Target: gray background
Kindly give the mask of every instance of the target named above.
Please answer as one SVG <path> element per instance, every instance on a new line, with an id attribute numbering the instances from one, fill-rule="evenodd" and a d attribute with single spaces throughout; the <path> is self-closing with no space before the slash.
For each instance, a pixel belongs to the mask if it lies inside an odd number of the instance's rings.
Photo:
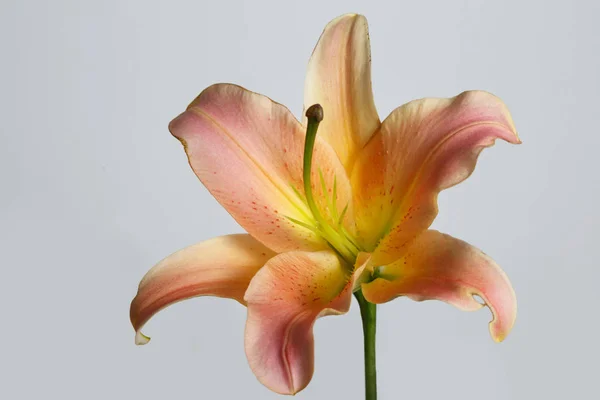
<path id="1" fill-rule="evenodd" d="M 402 298 L 380 307 L 378 346 L 380 399 L 598 399 L 599 321 L 598 205 L 600 78 L 600 7 L 598 1 L 397 1 L 393 2 L 259 1 L 72 1 L 3 1 L 0 7 L 0 246 L 2 256 L 0 286 L 0 397 L 4 399 L 276 399 L 251 374 L 243 353 L 244 308 L 229 300 L 202 298 L 178 304 L 159 314 L 145 329 L 154 339 L 147 347 L 135 347 L 128 319 L 128 305 L 144 272 L 158 260 L 183 246 L 241 229 L 196 180 L 177 141 L 168 134 L 167 125 L 203 88 L 215 82 L 233 82 L 267 95 L 301 113 L 305 64 L 327 21 L 346 12 L 365 13 L 370 23 L 375 99 L 382 119 L 395 107 L 417 97 L 454 95 L 466 89 L 485 89 L 498 95 L 508 104 L 524 144 L 516 147 L 501 143 L 482 155 L 478 168 L 466 183 L 442 193 L 436 228 L 473 243 L 494 257 L 509 275 L 519 298 L 519 315 L 513 333 L 500 345 L 493 343 L 487 330 L 490 312 L 464 313 L 439 302 L 416 303 Z M 355 304 L 348 316 L 324 318 L 316 324 L 316 371 L 313 381 L 297 399 L 363 398 L 361 331 Z"/>

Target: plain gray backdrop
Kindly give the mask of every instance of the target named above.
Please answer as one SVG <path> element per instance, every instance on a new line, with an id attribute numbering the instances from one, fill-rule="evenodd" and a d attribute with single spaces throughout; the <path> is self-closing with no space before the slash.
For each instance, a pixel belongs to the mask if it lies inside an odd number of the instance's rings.
<path id="1" fill-rule="evenodd" d="M 205 297 L 177 304 L 156 316 L 144 330 L 154 339 L 147 347 L 136 347 L 127 312 L 141 276 L 158 260 L 180 248 L 205 239 L 242 230 L 217 203 L 191 172 L 180 144 L 168 134 L 167 125 L 200 91 L 214 82 L 232 82 L 267 95 L 300 114 L 306 63 L 323 28 L 329 20 L 348 11 L 365 14 L 370 24 L 375 99 L 381 118 L 406 101 L 427 96 L 452 96 L 466 89 L 483 89 L 499 95 L 509 106 L 524 144 L 516 147 L 501 143 L 483 153 L 472 178 L 440 195 L 440 213 L 434 227 L 478 246 L 493 257 L 509 275 L 518 296 L 519 313 L 514 330 L 504 343 L 495 345 L 488 333 L 489 310 L 466 314 L 440 302 L 417 303 L 402 298 L 379 307 L 378 336 L 379 393 L 381 399 L 597 399 L 600 350 L 598 234 L 600 77 L 600 6 L 598 1 L 293 1 L 1 1 L 0 5 L 0 247 L 2 256 L 0 286 L 0 399 L 279 399 L 260 384 L 247 366 L 243 348 L 245 309 L 233 301 Z M 362 339 L 357 304 L 347 316 L 320 319 L 316 325 L 316 372 L 310 385 L 297 399 L 363 399 Z"/>

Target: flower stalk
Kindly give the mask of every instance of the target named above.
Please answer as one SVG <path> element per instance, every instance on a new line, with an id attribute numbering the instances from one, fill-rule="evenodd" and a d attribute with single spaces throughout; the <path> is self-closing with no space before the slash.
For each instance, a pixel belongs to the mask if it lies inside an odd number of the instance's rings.
<path id="1" fill-rule="evenodd" d="M 365 382 L 365 400 L 377 400 L 377 394 L 376 361 L 376 305 L 367 301 L 364 297 L 361 290 L 354 293 L 359 304 L 363 328 L 364 346 L 364 360 Z"/>

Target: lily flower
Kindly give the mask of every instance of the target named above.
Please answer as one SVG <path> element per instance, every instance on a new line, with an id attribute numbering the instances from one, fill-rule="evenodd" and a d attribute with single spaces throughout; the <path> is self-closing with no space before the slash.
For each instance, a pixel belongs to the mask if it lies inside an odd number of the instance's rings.
<path id="1" fill-rule="evenodd" d="M 218 237 L 178 251 L 160 262 L 145 275 L 131 304 L 131 321 L 136 332 L 136 344 L 145 344 L 150 340 L 140 330 L 157 311 L 181 300 L 206 295 L 231 298 L 248 307 L 244 349 L 250 366 L 260 382 L 277 393 L 293 394 L 305 388 L 313 376 L 314 356 L 313 324 L 319 317 L 348 312 L 353 292 L 362 304 L 381 304 L 403 295 L 415 300 L 438 299 L 470 312 L 484 306 L 473 297 L 480 296 L 494 315 L 489 327 L 493 340 L 502 342 L 513 326 L 517 311 L 515 294 L 506 275 L 492 259 L 470 244 L 429 228 L 438 212 L 437 198 L 440 191 L 460 183 L 473 172 L 480 151 L 500 139 L 517 145 L 520 141 L 507 108 L 500 99 L 484 91 L 469 91 L 452 98 L 425 98 L 402 105 L 381 122 L 375 108 L 371 85 L 370 49 L 367 23 L 363 15 L 341 15 L 326 26 L 310 59 L 305 87 L 305 118 L 300 123 L 288 109 L 266 97 L 232 84 L 218 84 L 208 87 L 169 126 L 171 133 L 182 143 L 193 171 L 214 197 L 248 233 Z"/>

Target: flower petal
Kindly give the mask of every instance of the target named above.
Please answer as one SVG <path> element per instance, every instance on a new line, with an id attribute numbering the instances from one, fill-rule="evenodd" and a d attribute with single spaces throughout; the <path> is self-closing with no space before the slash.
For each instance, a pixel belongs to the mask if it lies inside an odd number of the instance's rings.
<path id="1" fill-rule="evenodd" d="M 131 323 L 136 331 L 136 344 L 146 344 L 150 338 L 142 334 L 140 330 L 147 321 L 160 310 L 179 301 L 198 296 L 208 295 L 235 299 L 244 305 L 243 296 L 253 276 L 275 254 L 248 234 L 238 234 L 214 238 L 183 249 L 162 260 L 147 273 L 140 282 L 137 294 L 131 303 L 130 314 Z"/>
<path id="2" fill-rule="evenodd" d="M 335 19 L 326 26 L 313 52 L 308 67 L 305 85 L 304 103 L 305 109 L 316 103 L 321 104 L 324 110 L 324 118 L 320 125 L 319 135 L 325 138 L 335 150 L 341 161 L 348 171 L 355 158 L 357 151 L 361 149 L 381 124 L 374 104 L 371 83 L 370 47 L 367 21 L 362 15 L 348 14 Z"/>
<path id="3" fill-rule="evenodd" d="M 507 276 L 493 260 L 481 251 L 465 242 L 433 230 L 427 230 L 407 246 L 403 256 L 390 264 L 376 268 L 379 278 L 361 286 L 366 299 L 374 303 L 383 303 L 400 296 L 406 296 L 417 301 L 435 299 L 444 301 L 466 311 L 477 310 L 483 306 L 472 296 L 477 295 L 481 297 L 492 312 L 493 318 L 489 325 L 492 338 L 498 342 L 502 341 L 512 329 L 516 318 L 517 306 L 515 294 Z"/>
<path id="4" fill-rule="evenodd" d="M 367 251 L 372 251 L 383 237 L 373 256 L 377 264 L 387 264 L 395 259 L 387 255 L 394 252 L 393 246 L 400 246 L 412 239 L 420 232 L 427 229 L 437 214 L 437 196 L 439 192 L 464 180 L 473 172 L 477 158 L 482 149 L 493 145 L 497 138 L 513 143 L 520 143 L 509 113 L 502 101 L 489 93 L 480 91 L 470 91 L 450 99 L 427 99 L 417 100 L 404 105 L 392 112 L 361 154 L 352 172 L 352 183 L 355 194 L 355 216 L 359 234 Z"/>
<path id="5" fill-rule="evenodd" d="M 302 175 L 302 165 L 305 131 L 301 125 L 285 107 L 267 98 L 234 85 L 218 84 L 206 89 L 194 100 L 187 110 L 171 122 L 170 130 L 184 145 L 191 166 L 204 185 L 246 231 L 276 252 L 300 249 L 305 250 L 318 250 L 328 248 L 325 242 L 310 230 L 287 219 L 292 218 L 310 226 L 314 225 L 313 218 L 305 204 Z M 313 159 L 315 167 L 313 177 L 317 202 L 325 209 L 328 200 L 319 183 L 321 171 L 327 188 L 332 188 L 334 179 L 337 183 L 337 205 L 340 210 L 351 201 L 350 184 L 344 169 L 327 143 L 317 137 Z M 344 222 L 349 226 L 354 226 L 348 215 Z"/>
<path id="6" fill-rule="evenodd" d="M 270 260 L 256 275 L 251 282 L 245 296 L 248 306 L 248 318 L 246 327 L 245 342 L 246 352 L 250 366 L 260 382 L 275 392 L 283 394 L 294 394 L 306 387 L 312 377 L 314 365 L 314 342 L 312 328 L 315 321 L 319 316 L 344 313 L 348 311 L 350 305 L 352 285 L 349 281 L 349 274 L 335 254 L 329 251 L 319 252 L 289 252 L 278 255 Z"/>

